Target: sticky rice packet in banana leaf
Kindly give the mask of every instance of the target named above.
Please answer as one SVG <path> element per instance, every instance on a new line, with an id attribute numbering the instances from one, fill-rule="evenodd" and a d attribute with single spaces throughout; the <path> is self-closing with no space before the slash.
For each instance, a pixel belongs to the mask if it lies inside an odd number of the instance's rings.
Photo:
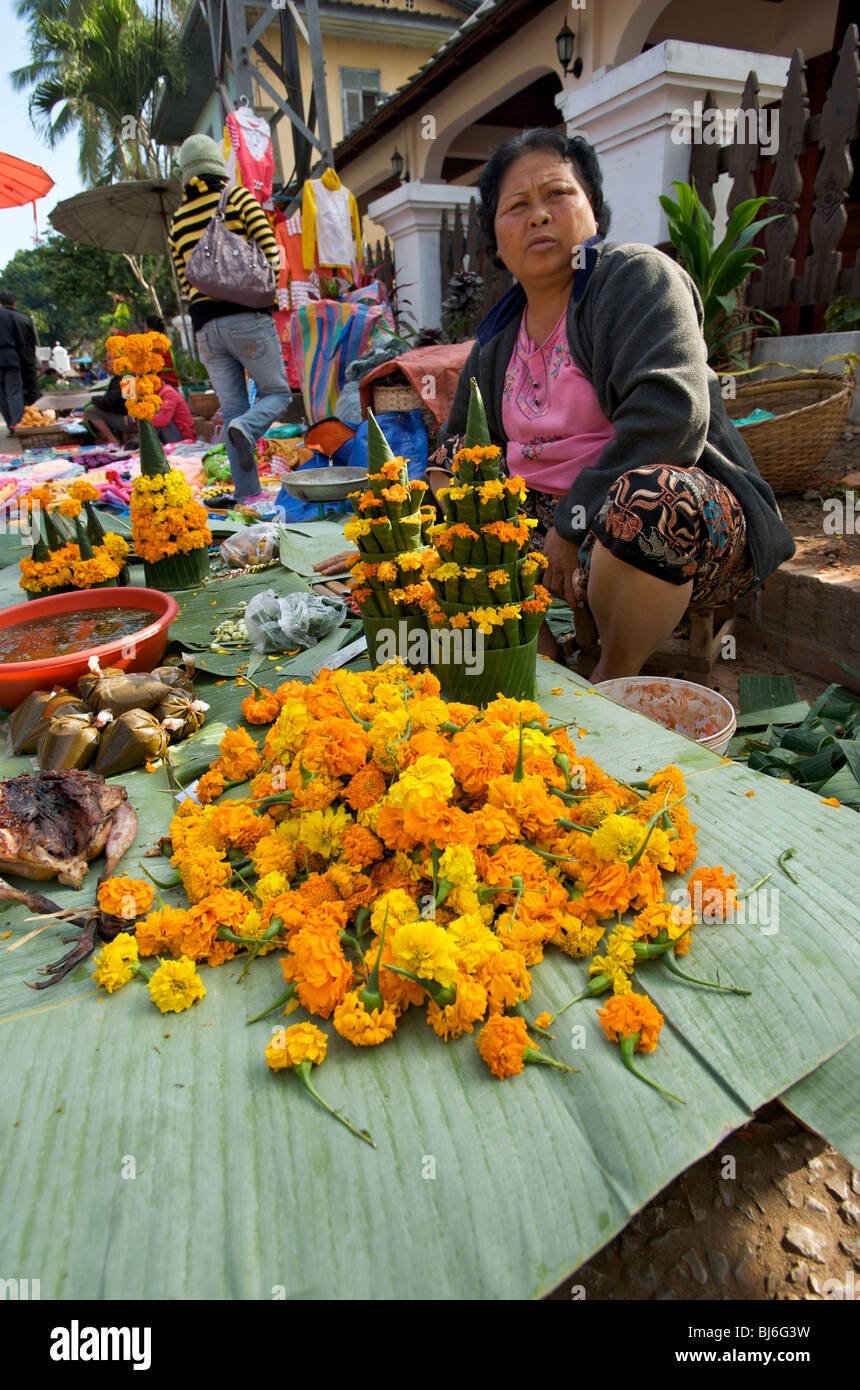
<path id="1" fill-rule="evenodd" d="M 11 752 L 16 755 L 25 750 L 23 746 L 36 722 L 40 719 L 48 705 L 59 694 L 69 695 L 65 688 L 56 687 L 49 691 L 39 690 L 31 692 L 10 714 L 7 725 Z"/>
<path id="2" fill-rule="evenodd" d="M 167 735 L 157 719 L 149 712 L 138 708 L 121 713 L 107 726 L 102 735 L 94 769 L 99 774 L 106 777 L 130 770 L 163 755 L 167 747 Z"/>
<path id="3" fill-rule="evenodd" d="M 65 769 L 86 769 L 97 754 L 101 733 L 90 713 L 84 718 L 66 717 L 61 713 L 52 719 L 49 728 L 38 742 L 38 757 L 41 772 Z"/>
<path id="4" fill-rule="evenodd" d="M 78 683 L 78 692 L 81 699 L 87 702 L 101 680 L 108 677 L 120 676 L 124 674 L 122 668 L 107 667 L 102 670 L 101 668 L 93 669 L 92 664 L 89 672 L 79 678 Z"/>
<path id="5" fill-rule="evenodd" d="M 202 727 L 206 711 L 209 707 L 206 702 L 189 697 L 183 690 L 175 689 L 152 710 L 154 715 L 168 732 L 171 744 L 176 743 L 196 732 Z"/>
<path id="6" fill-rule="evenodd" d="M 54 717 L 61 713 L 71 715 L 88 712 L 80 700 L 69 691 L 63 691 L 55 694 L 44 706 L 41 712 L 15 747 L 15 753 L 32 753 L 36 750 L 41 739 L 47 731 Z"/>
<path id="7" fill-rule="evenodd" d="M 107 710 L 117 718 L 128 711 L 136 710 L 151 710 L 171 693 L 171 688 L 148 673 L 122 673 L 124 674 L 102 678 L 94 688 L 87 700 L 89 707 L 97 712 Z"/>
<path id="8" fill-rule="evenodd" d="M 182 690 L 194 700 L 196 692 L 190 676 L 183 670 L 178 667 L 169 665 L 155 668 L 150 674 L 155 679 L 167 685 L 172 689 Z"/>

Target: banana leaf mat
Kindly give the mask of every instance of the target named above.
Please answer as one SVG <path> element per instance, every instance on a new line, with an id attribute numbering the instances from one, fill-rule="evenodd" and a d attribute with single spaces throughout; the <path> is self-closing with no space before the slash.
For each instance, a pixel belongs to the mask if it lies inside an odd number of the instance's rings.
<path id="1" fill-rule="evenodd" d="M 201 971 L 207 994 L 193 1010 L 161 1017 L 138 984 L 105 998 L 85 967 L 39 996 L 22 983 L 58 954 L 59 928 L 9 951 L 26 931 L 24 908 L 6 911 L 0 925 L 14 935 L 0 945 L 0 1112 L 3 1116 L 0 1207 L 7 1267 L 41 1278 L 43 1297 L 260 1299 L 531 1298 L 545 1294 L 611 1239 L 655 1193 L 749 1119 L 755 1109 L 785 1092 L 793 1111 L 851 1153 L 860 1129 L 852 1064 L 860 1022 L 855 984 L 860 958 L 860 919 L 853 900 L 860 836 L 857 814 L 731 763 L 601 697 L 570 672 L 546 662 L 540 671 L 541 703 L 554 716 L 572 720 L 579 749 L 615 774 L 632 779 L 674 762 L 686 772 L 691 819 L 698 825 L 699 863 L 734 869 L 743 888 L 769 873 L 767 906 L 755 924 L 699 927 L 687 971 L 751 989 L 750 998 L 695 990 L 650 963 L 636 977 L 667 1019 L 657 1053 L 646 1059 L 650 1076 L 686 1100 L 672 1103 L 629 1075 L 599 1028 L 594 1000 L 575 1005 L 552 1028 L 551 1054 L 581 1069 L 577 1076 L 536 1067 L 504 1083 L 489 1076 L 469 1035 L 443 1046 L 415 1010 L 402 1021 L 395 1044 L 359 1052 L 333 1033 L 320 1085 L 328 1101 L 374 1134 L 376 1150 L 360 1144 L 309 1100 L 295 1077 L 267 1072 L 263 1054 L 273 1019 L 245 1024 L 284 988 L 276 958 L 256 960 L 240 986 L 241 960 Z M 140 816 L 140 835 L 122 865 L 129 875 L 167 827 L 172 804 L 163 772 L 121 777 Z M 532 1008 L 556 1010 L 584 985 L 586 966 L 551 950 L 533 973 Z M 236 723 L 242 688 L 214 686 L 211 718 Z M 779 868 L 779 856 L 790 846 L 796 885 Z M 64 906 L 77 896 L 50 883 L 44 888 Z M 91 902 L 99 864 L 76 899 Z M 19 758 L 2 764 L 3 775 L 30 767 Z"/>

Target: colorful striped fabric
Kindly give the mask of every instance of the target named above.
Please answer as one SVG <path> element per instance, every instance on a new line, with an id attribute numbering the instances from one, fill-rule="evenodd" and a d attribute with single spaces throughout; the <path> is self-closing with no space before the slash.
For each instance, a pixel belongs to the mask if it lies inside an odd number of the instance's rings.
<path id="1" fill-rule="evenodd" d="M 347 366 L 370 349 L 376 338 L 388 337 L 381 325 L 390 313 L 388 306 L 377 303 L 323 300 L 294 308 L 291 321 L 291 341 L 294 361 L 302 380 L 302 389 L 308 422 L 312 424 L 333 415 L 336 402 L 343 386 Z"/>

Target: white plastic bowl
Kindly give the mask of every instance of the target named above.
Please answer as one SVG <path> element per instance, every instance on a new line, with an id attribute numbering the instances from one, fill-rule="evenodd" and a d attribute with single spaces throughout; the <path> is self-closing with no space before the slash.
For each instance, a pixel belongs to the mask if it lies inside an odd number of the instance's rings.
<path id="1" fill-rule="evenodd" d="M 642 714 L 665 727 L 680 733 L 719 754 L 724 754 L 736 729 L 736 715 L 731 703 L 723 696 L 706 687 L 676 678 L 642 675 L 628 678 L 619 678 L 598 683 L 593 688 L 613 701 Z"/>

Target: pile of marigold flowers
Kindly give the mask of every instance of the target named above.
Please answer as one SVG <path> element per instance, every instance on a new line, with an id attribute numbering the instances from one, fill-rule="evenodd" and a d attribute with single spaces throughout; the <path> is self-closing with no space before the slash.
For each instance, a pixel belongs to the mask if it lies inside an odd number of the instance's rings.
<path id="1" fill-rule="evenodd" d="M 144 561 L 155 563 L 164 558 L 196 551 L 209 545 L 212 539 L 205 507 L 196 501 L 183 475 L 176 469 L 148 476 L 144 472 L 135 478 L 132 487 L 131 512 L 132 535 L 136 553 Z"/>
<path id="2" fill-rule="evenodd" d="M 317 1022 L 285 1028 L 268 1044 L 269 1067 L 296 1070 L 304 1080 L 325 1055 L 324 1021 L 356 1047 L 378 1046 L 393 1038 L 409 1012 L 418 1012 L 444 1043 L 475 1032 L 479 1053 L 496 1077 L 509 1078 L 531 1061 L 562 1066 L 539 1045 L 551 1016 L 531 1018 L 525 1006 L 533 991 L 532 973 L 550 947 L 588 963 L 589 984 L 568 1003 L 611 995 L 598 1017 L 631 1069 L 633 1053 L 654 1051 L 663 1019 L 647 996 L 634 988 L 633 971 L 653 958 L 680 975 L 675 958 L 686 954 L 697 921 L 722 919 L 733 909 L 735 878 L 719 868 L 699 869 L 690 879 L 685 907 L 667 900 L 665 875 L 687 873 L 697 854 L 681 771 L 670 765 L 636 786 L 615 779 L 578 751 L 563 725 L 554 725 L 537 703 L 499 698 L 484 708 L 441 701 L 435 676 L 394 664 L 365 673 L 324 671 L 312 685 L 290 680 L 273 693 L 272 722 L 261 745 L 244 728 L 226 731 L 215 763 L 197 785 L 198 798 L 181 801 L 164 844 L 189 902 L 187 908 L 161 907 L 138 920 L 135 937 L 139 957 L 170 955 L 190 964 L 218 965 L 245 951 L 244 974 L 258 954 L 278 952 L 286 990 L 266 1011 L 302 1009 Z M 110 904 L 137 902 L 125 880 L 110 893 Z M 226 787 L 248 781 L 248 794 L 218 801 Z"/>

